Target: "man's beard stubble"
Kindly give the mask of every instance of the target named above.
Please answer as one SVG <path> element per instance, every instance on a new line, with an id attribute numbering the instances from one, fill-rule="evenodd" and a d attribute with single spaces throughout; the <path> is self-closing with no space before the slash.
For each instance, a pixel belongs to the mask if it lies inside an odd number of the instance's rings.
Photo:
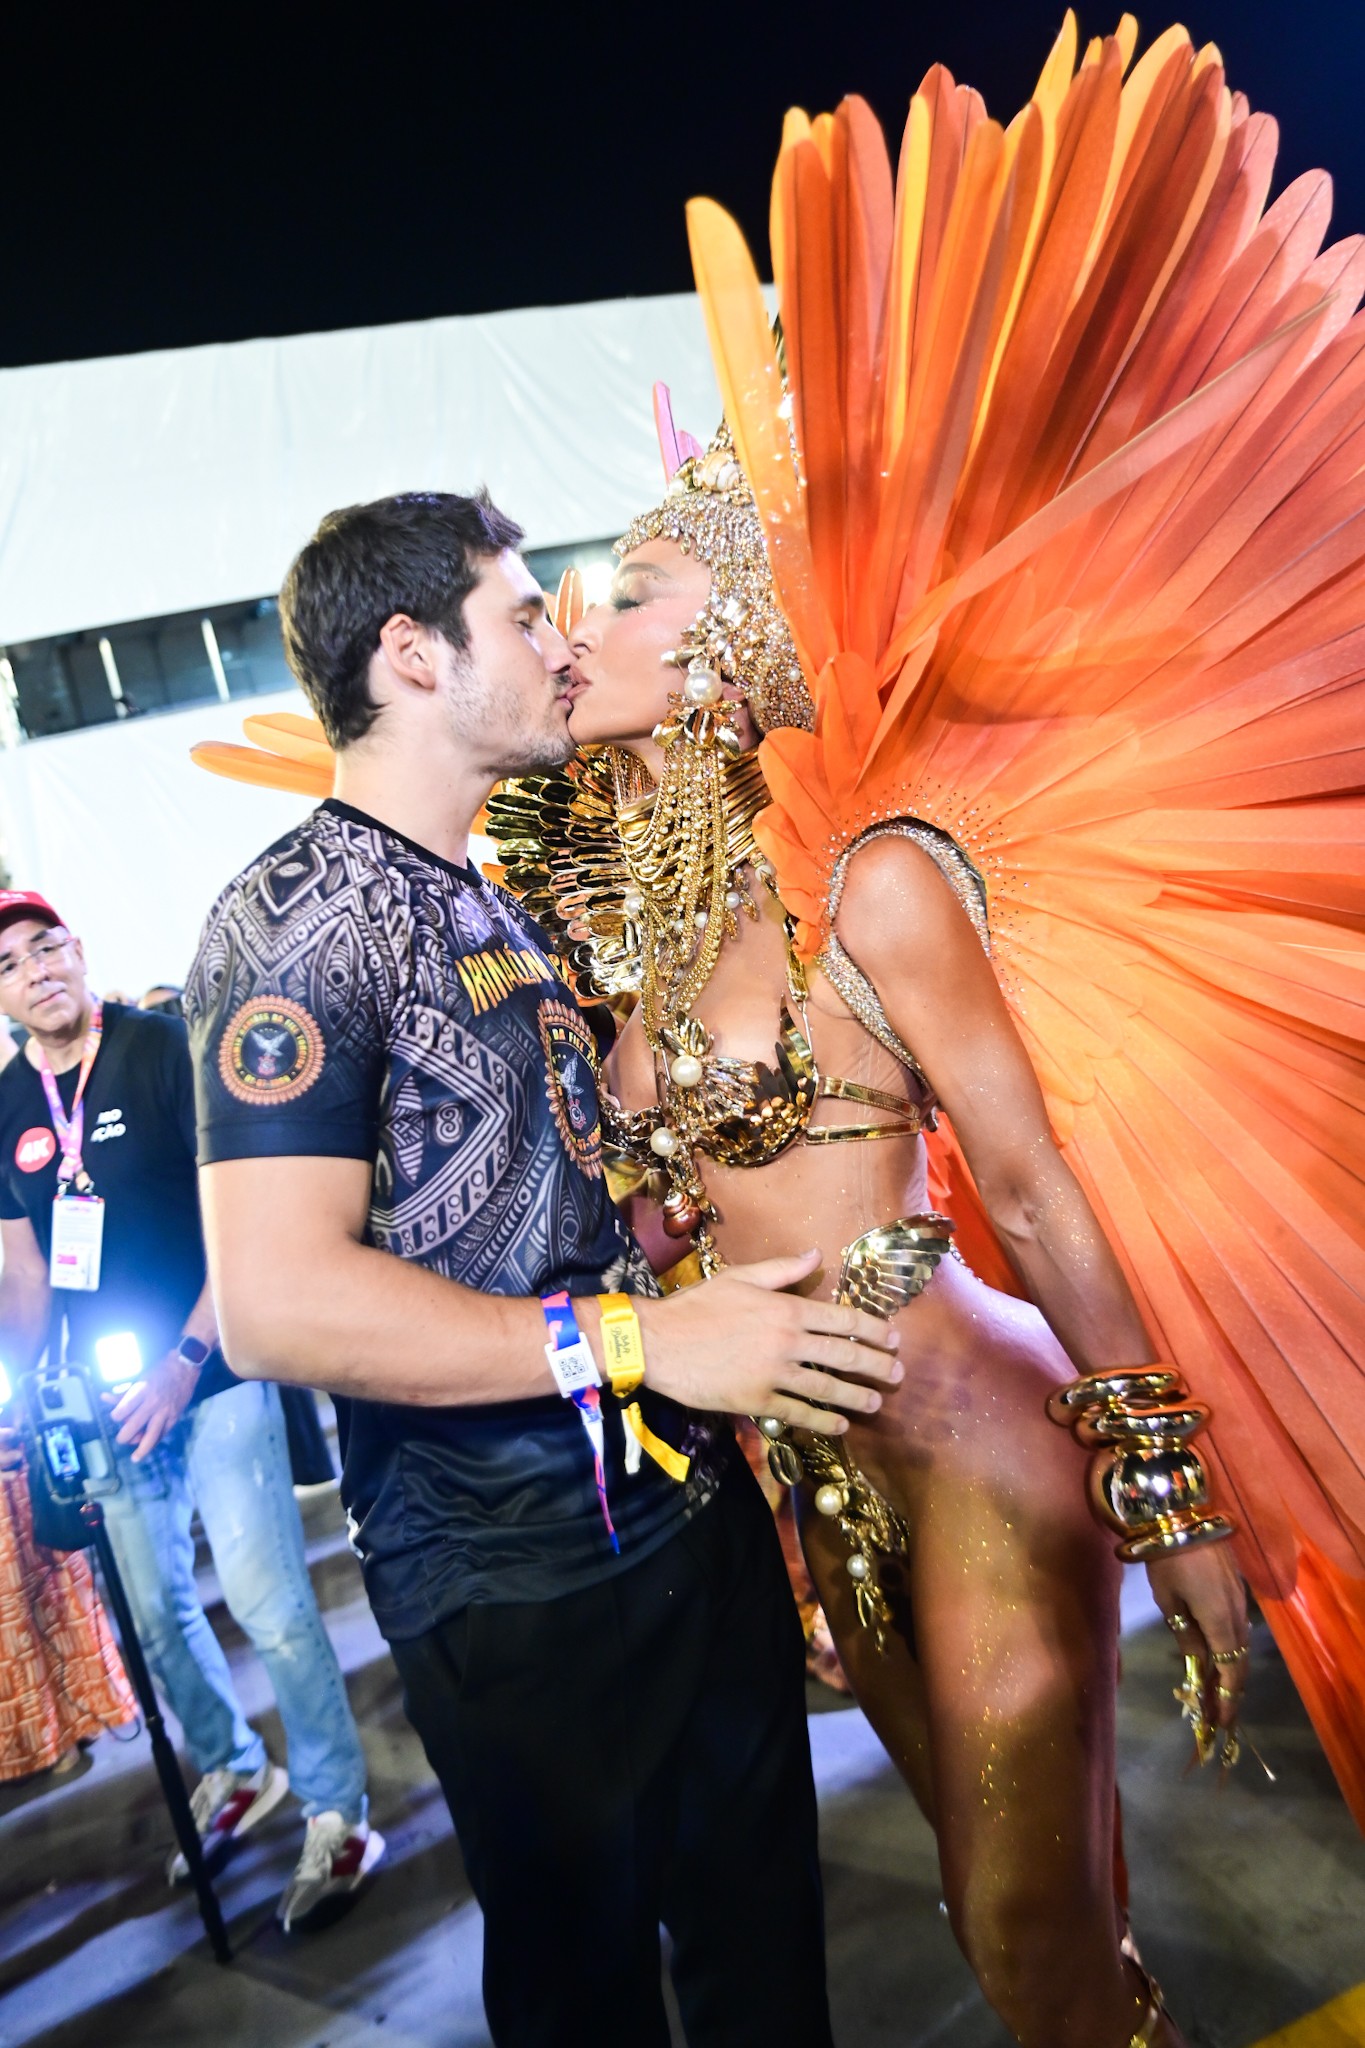
<path id="1" fill-rule="evenodd" d="M 516 775 L 544 771 L 564 766 L 578 751 L 577 745 L 566 727 L 557 734 L 542 731 L 539 735 L 525 734 L 525 743 L 514 760 L 509 759 L 500 772 L 505 775 Z"/>
<path id="2" fill-rule="evenodd" d="M 495 684 L 480 674 L 475 665 L 457 657 L 453 688 L 446 698 L 452 735 L 463 750 L 483 753 L 499 777 L 541 772 L 564 766 L 579 749 L 565 724 L 535 726 L 523 717 L 515 724 L 507 723 L 507 702 L 500 697 Z"/>

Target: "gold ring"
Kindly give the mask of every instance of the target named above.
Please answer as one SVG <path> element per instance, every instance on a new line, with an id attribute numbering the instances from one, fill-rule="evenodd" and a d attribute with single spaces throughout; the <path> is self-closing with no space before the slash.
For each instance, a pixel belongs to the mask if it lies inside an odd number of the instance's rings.
<path id="1" fill-rule="evenodd" d="M 1166 1618 L 1166 1625 L 1173 1632 L 1180 1634 L 1190 1629 L 1194 1625 L 1188 1615 L 1177 1613 Z"/>
<path id="2" fill-rule="evenodd" d="M 1235 1650 L 1229 1651 L 1210 1650 L 1211 1660 L 1216 1664 L 1235 1664 L 1246 1660 L 1249 1656 L 1249 1648 L 1244 1646 Z"/>
<path id="3" fill-rule="evenodd" d="M 1235 1699 L 1239 1696 L 1236 1690 L 1219 1685 L 1216 1689 L 1216 1697 L 1224 1699 Z"/>

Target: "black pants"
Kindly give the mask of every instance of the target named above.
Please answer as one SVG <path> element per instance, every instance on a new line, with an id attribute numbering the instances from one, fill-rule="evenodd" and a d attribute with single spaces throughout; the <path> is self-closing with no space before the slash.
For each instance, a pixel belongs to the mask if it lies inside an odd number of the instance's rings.
<path id="1" fill-rule="evenodd" d="M 669 2036 L 661 1992 L 659 1922 L 672 1933 L 674 1983 L 690 2048 L 830 2048 L 814 1791 L 805 1721 L 802 1638 L 771 1515 L 749 1472 L 736 1465 L 711 1503 L 658 1553 L 606 1584 L 544 1604 L 471 1607 L 421 1638 L 392 1645 L 411 1719 L 450 1806 L 471 1883 L 485 1914 L 484 1999 L 496 2048 L 667 2048 Z"/>
<path id="2" fill-rule="evenodd" d="M 288 1452 L 293 1485 L 308 1486 L 334 1481 L 337 1475 L 318 1411 L 316 1395 L 310 1388 L 280 1385 L 278 1389 L 285 1423 Z"/>

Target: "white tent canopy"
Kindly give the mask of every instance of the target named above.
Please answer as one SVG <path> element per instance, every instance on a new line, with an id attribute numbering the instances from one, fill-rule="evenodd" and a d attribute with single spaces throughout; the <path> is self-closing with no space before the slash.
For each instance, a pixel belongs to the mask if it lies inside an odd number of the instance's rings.
<path id="1" fill-rule="evenodd" d="M 671 384 L 678 420 L 705 438 L 719 413 L 700 311 L 693 295 L 670 295 L 0 371 L 0 645 L 273 593 L 292 555 L 326 510 L 403 489 L 488 487 L 539 548 L 614 536 L 662 487 L 649 400 L 653 379 Z M 299 800 L 217 781 L 190 767 L 187 748 L 198 738 L 238 737 L 242 716 L 297 701 L 252 698 L 25 743 L 0 757 L 0 841 L 16 885 L 44 890 L 87 940 L 96 980 L 137 991 L 160 977 L 182 978 L 203 913 L 224 881 L 303 811 Z"/>
<path id="2" fill-rule="evenodd" d="M 501 313 L 0 371 L 0 643 L 23 642 L 65 632 L 273 593 L 292 555 L 327 509 L 405 489 L 470 489 L 482 482 L 525 528 L 532 548 L 611 536 L 658 491 L 661 473 L 649 406 L 653 379 L 670 383 L 680 420 L 705 439 L 719 409 L 698 303 L 691 294 Z"/>
<path id="3" fill-rule="evenodd" d="M 225 706 L 217 703 L 139 720 L 133 726 L 105 725 L 24 745 L 0 755 L 0 810 L 7 860 L 16 887 L 39 889 L 84 941 L 95 987 L 138 995 L 158 981 L 183 982 L 204 917 L 218 892 L 239 869 L 308 812 L 307 799 L 229 782 L 193 767 L 188 749 L 201 739 L 240 739 L 244 714 L 308 708 L 298 692 Z"/>

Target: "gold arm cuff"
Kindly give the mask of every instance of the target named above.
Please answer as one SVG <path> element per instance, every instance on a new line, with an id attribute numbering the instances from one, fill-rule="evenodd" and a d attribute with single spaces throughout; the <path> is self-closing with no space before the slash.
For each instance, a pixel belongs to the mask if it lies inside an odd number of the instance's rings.
<path id="1" fill-rule="evenodd" d="M 1236 1534 L 1236 1526 L 1231 1519 L 1216 1512 L 1196 1510 L 1154 1521 L 1138 1529 L 1116 1547 L 1116 1555 L 1126 1563 L 1144 1563 L 1159 1557 L 1206 1544 L 1227 1540 Z"/>
<path id="2" fill-rule="evenodd" d="M 1172 1398 L 1185 1399 L 1183 1379 L 1176 1367 L 1161 1363 L 1119 1368 L 1087 1374 L 1056 1389 L 1047 1402 L 1049 1417 L 1059 1424 L 1074 1427 L 1082 1416 L 1099 1411 L 1109 1414 L 1127 1414 L 1132 1407 L 1154 1406 Z"/>
<path id="3" fill-rule="evenodd" d="M 1163 1363 L 1091 1373 L 1056 1390 L 1047 1403 L 1050 1418 L 1071 1429 L 1079 1444 L 1093 1452 L 1089 1474 L 1090 1499 L 1098 1515 L 1121 1539 L 1116 1553 L 1124 1562 L 1141 1562 L 1233 1536 L 1236 1525 L 1211 1507 L 1207 1469 L 1193 1441 L 1211 1419 L 1208 1406 L 1189 1397 L 1178 1369 Z"/>

